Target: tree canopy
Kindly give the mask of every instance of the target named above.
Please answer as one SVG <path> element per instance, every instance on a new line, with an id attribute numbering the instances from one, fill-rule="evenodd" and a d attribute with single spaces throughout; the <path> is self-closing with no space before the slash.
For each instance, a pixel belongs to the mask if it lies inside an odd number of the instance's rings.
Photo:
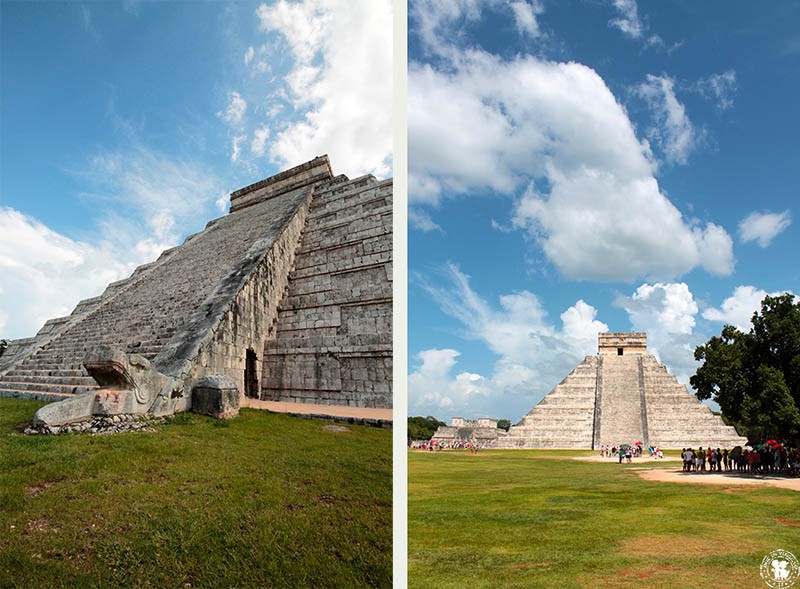
<path id="1" fill-rule="evenodd" d="M 704 362 L 690 380 L 699 400 L 712 399 L 718 403 L 724 416 L 739 427 L 740 433 L 748 435 L 752 440 L 763 441 L 771 437 L 786 440 L 797 439 L 800 435 L 800 302 L 795 302 L 795 297 L 789 293 L 775 297 L 768 296 L 762 301 L 760 311 L 753 313 L 751 330 L 745 333 L 727 324 L 719 336 L 711 338 L 707 343 L 696 348 L 695 359 Z"/>
<path id="2" fill-rule="evenodd" d="M 432 416 L 422 417 L 422 416 L 408 417 L 408 440 L 429 440 L 433 435 L 439 426 L 443 426 L 447 424 L 439 420 Z"/>
<path id="3" fill-rule="evenodd" d="M 497 421 L 497 427 L 498 429 L 502 429 L 506 431 L 508 431 L 511 426 L 511 424 L 510 420 L 506 419 L 501 419 Z"/>

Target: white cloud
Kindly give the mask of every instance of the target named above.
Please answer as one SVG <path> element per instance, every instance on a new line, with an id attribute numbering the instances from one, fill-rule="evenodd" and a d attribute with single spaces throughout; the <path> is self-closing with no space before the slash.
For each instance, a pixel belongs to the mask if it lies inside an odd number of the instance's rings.
<path id="1" fill-rule="evenodd" d="M 766 296 L 779 296 L 785 292 L 776 292 L 768 293 L 762 289 L 747 285 L 737 286 L 732 295 L 724 300 L 719 308 L 708 308 L 702 312 L 702 317 L 708 320 L 732 325 L 741 331 L 746 332 L 752 327 L 751 320 L 754 312 L 760 310 L 761 303 Z"/>
<path id="2" fill-rule="evenodd" d="M 412 227 L 425 232 L 437 230 L 441 232 L 442 228 L 438 224 L 434 222 L 426 211 L 417 207 L 410 207 L 408 210 L 408 219 Z"/>
<path id="3" fill-rule="evenodd" d="M 629 299 L 624 299 L 624 307 L 629 314 L 634 325 L 640 326 L 644 325 L 653 326 L 666 333 L 683 334 L 688 334 L 692 332 L 695 325 L 695 316 L 698 312 L 698 308 L 686 283 L 642 284 Z"/>
<path id="4" fill-rule="evenodd" d="M 619 14 L 618 18 L 612 19 L 608 24 L 618 29 L 624 34 L 630 38 L 637 39 L 641 38 L 645 28 L 638 15 L 638 8 L 636 0 L 613 0 L 614 7 Z"/>
<path id="5" fill-rule="evenodd" d="M 451 349 L 430 349 L 419 352 L 416 357 L 421 363 L 408 377 L 409 390 L 414 390 L 416 412 L 421 412 L 427 415 L 451 410 L 455 407 L 465 407 L 475 403 L 474 396 L 484 396 L 488 394 L 483 377 L 478 374 L 463 372 L 453 376 L 449 373 L 456 363 L 456 358 L 460 355 L 458 351 Z"/>
<path id="6" fill-rule="evenodd" d="M 126 151 L 107 152 L 96 155 L 90 159 L 88 168 L 79 173 L 94 189 L 90 192 L 83 193 L 84 197 L 95 199 L 99 209 L 129 219 L 133 226 L 139 226 L 142 219 L 153 230 L 155 238 L 174 242 L 179 236 L 172 228 L 177 225 L 183 227 L 191 223 L 201 223 L 207 213 L 206 206 L 215 201 L 221 189 L 219 180 L 202 163 L 189 160 L 177 160 L 161 152 L 138 145 Z"/>
<path id="7" fill-rule="evenodd" d="M 239 160 L 241 153 L 241 143 L 246 140 L 246 135 L 236 135 L 231 140 L 231 157 L 230 155 L 231 162 L 235 163 Z"/>
<path id="8" fill-rule="evenodd" d="M 644 98 L 653 114 L 656 124 L 649 131 L 649 137 L 663 149 L 667 161 L 671 163 L 686 164 L 690 153 L 697 145 L 699 138 L 698 133 L 691 122 L 686 112 L 684 105 L 678 101 L 674 89 L 674 80 L 666 76 L 656 76 L 648 74 L 646 82 L 641 83 L 635 90 L 638 95 Z"/>
<path id="9" fill-rule="evenodd" d="M 787 210 L 780 213 L 758 212 L 752 212 L 739 223 L 739 236 L 741 241 L 745 243 L 755 241 L 763 248 L 769 246 L 773 239 L 791 225 L 791 213 Z"/>
<path id="10" fill-rule="evenodd" d="M 715 274 L 729 274 L 733 266 L 732 246 L 723 229 L 711 223 L 704 227 L 686 220 L 659 189 L 648 143 L 639 141 L 626 113 L 595 70 L 576 63 L 554 63 L 523 55 L 508 61 L 478 50 L 465 51 L 447 72 L 412 63 L 409 69 L 409 199 L 413 205 L 436 205 L 445 193 L 461 194 L 488 190 L 512 195 L 524 181 L 530 186 L 517 200 L 514 215 L 515 226 L 528 230 L 557 269 L 571 279 L 631 280 L 639 276 L 666 279 L 679 276 L 700 265 Z"/>
<path id="11" fill-rule="evenodd" d="M 245 53 L 244 60 L 245 65 L 249 65 L 250 63 L 253 59 L 255 55 L 255 51 L 254 47 L 250 46 L 248 48 Z"/>
<path id="12" fill-rule="evenodd" d="M 530 2 L 523 0 L 518 0 L 510 3 L 516 26 L 519 31 L 532 37 L 537 37 L 541 34 L 537 20 L 537 15 L 541 14 L 544 10 L 542 4 L 537 0 Z"/>
<path id="13" fill-rule="evenodd" d="M 733 96 L 736 91 L 736 75 L 735 70 L 730 70 L 717 74 L 713 74 L 707 78 L 699 81 L 696 86 L 697 90 L 704 97 L 708 99 L 713 99 L 718 109 L 725 110 L 733 106 Z"/>
<path id="14" fill-rule="evenodd" d="M 409 6 L 409 16 L 414 25 L 412 29 L 420 38 L 426 48 L 437 53 L 450 52 L 452 44 L 457 43 L 460 33 L 460 23 L 467 22 L 477 22 L 481 16 L 481 6 L 489 3 L 484 0 L 418 0 Z"/>
<path id="15" fill-rule="evenodd" d="M 299 3 L 280 0 L 272 5 L 262 4 L 257 11 L 262 31 L 281 35 L 294 59 L 294 64 L 285 79 L 291 104 L 302 117 L 276 134 L 269 150 L 270 159 L 283 166 L 295 165 L 323 153 L 328 153 L 336 171 L 353 176 L 370 172 L 382 178 L 391 175 L 392 124 L 392 36 L 386 32 L 393 29 L 391 3 L 387 0 L 307 0 Z"/>
<path id="16" fill-rule="evenodd" d="M 263 156 L 266 149 L 266 142 L 270 135 L 270 130 L 267 125 L 263 125 L 254 132 L 254 137 L 251 146 L 252 153 L 257 156 Z"/>
<path id="17" fill-rule="evenodd" d="M 453 414 L 476 415 L 496 411 L 499 399 L 506 399 L 502 404 L 521 412 L 529 410 L 587 355 L 596 353 L 597 333 L 608 330 L 608 326 L 597 320 L 595 308 L 580 300 L 560 314 L 561 326 L 554 325 L 535 294 L 525 291 L 500 296 L 497 305 L 489 304 L 469 286 L 469 278 L 454 266 L 448 266 L 444 286 L 425 286 L 445 312 L 460 321 L 466 330 L 466 337 L 483 342 L 497 357 L 491 376 L 463 377 L 458 383 L 446 374 L 438 373 L 438 389 L 452 391 L 457 384 L 462 394 L 461 398 L 451 394 L 446 395 L 452 402 Z M 409 403 L 412 411 L 418 412 L 426 406 L 423 395 L 433 387 L 426 385 L 435 379 L 418 376 L 409 380 Z M 446 363 L 441 355 L 435 366 L 443 367 Z M 418 370 L 414 374 L 422 375 L 424 371 Z"/>
<path id="18" fill-rule="evenodd" d="M 228 105 L 225 110 L 217 113 L 217 116 L 228 123 L 233 126 L 237 126 L 241 124 L 247 108 L 247 102 L 237 91 L 231 91 L 228 96 Z"/>
<path id="19" fill-rule="evenodd" d="M 727 276 L 733 273 L 735 262 L 733 254 L 733 241 L 729 234 L 722 227 L 709 222 L 704 230 L 697 227 L 693 228 L 693 234 L 698 250 L 700 265 L 713 275 L 722 276 Z"/>
<path id="20" fill-rule="evenodd" d="M 229 203 L 229 194 L 225 192 L 221 192 L 215 202 L 215 205 L 218 210 L 219 211 L 224 213 L 227 212 Z"/>
<path id="21" fill-rule="evenodd" d="M 653 354 L 684 384 L 688 384 L 689 377 L 695 372 L 698 364 L 694 359 L 694 348 L 706 340 L 705 336 L 695 332 L 696 318 L 698 307 L 686 283 L 660 283 L 650 284 L 644 283 L 629 297 L 620 297 L 615 304 L 627 310 L 634 331 L 643 331 L 647 333 L 648 353 Z"/>
<path id="22" fill-rule="evenodd" d="M 3 277 L 3 289 L 0 293 L 0 314 L 3 318 L 0 337 L 13 339 L 33 336 L 48 319 L 69 314 L 80 299 L 99 295 L 107 284 L 123 277 L 133 269 L 134 264 L 130 257 L 123 258 L 108 241 L 99 241 L 91 244 L 70 239 L 51 230 L 31 217 L 10 208 L 0 208 L 0 272 Z"/>

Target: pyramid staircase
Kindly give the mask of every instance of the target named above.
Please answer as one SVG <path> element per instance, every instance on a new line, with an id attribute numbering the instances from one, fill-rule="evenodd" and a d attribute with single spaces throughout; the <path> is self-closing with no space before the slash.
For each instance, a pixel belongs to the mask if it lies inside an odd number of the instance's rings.
<path id="1" fill-rule="evenodd" d="M 600 412 L 596 427 L 598 434 L 594 446 L 603 445 L 618 446 L 624 443 L 632 444 L 636 442 L 647 443 L 647 421 L 642 418 L 643 406 L 640 377 L 640 355 L 613 356 L 615 355 L 599 356 L 598 378 L 602 386 L 602 393 L 600 397 Z"/>

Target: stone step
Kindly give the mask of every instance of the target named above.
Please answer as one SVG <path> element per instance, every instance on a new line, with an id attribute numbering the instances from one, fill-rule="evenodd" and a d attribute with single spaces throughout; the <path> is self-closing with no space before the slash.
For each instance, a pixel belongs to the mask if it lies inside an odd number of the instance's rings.
<path id="1" fill-rule="evenodd" d="M 53 384 L 80 386 L 94 386 L 97 384 L 91 376 L 68 376 L 54 375 L 46 376 L 18 374 L 8 374 L 0 378 L 0 383 L 5 382 L 30 383 Z"/>
<path id="2" fill-rule="evenodd" d="M 25 390 L 21 390 L 6 388 L 2 385 L 0 385 L 0 398 L 15 398 L 51 402 L 58 401 L 75 396 L 70 394 L 63 394 L 51 392 L 33 392 Z"/>
<path id="3" fill-rule="evenodd" d="M 84 377 L 89 375 L 84 369 L 76 370 L 41 370 L 20 368 L 16 368 L 5 375 L 7 377 L 15 376 L 26 377 L 47 377 L 51 376 L 68 377 Z"/>
<path id="4" fill-rule="evenodd" d="M 66 394 L 78 394 L 99 388 L 96 384 L 92 385 L 54 384 L 50 383 L 20 382 L 4 380 L 0 384 L 4 388 L 12 390 L 21 390 L 33 392 L 48 392 Z"/>

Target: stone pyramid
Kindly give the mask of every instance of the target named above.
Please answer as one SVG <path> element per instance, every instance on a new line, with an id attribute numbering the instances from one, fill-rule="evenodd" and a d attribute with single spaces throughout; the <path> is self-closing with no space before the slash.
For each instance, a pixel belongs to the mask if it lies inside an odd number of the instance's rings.
<path id="1" fill-rule="evenodd" d="M 598 355 L 587 357 L 517 424 L 511 427 L 507 436 L 499 437 L 493 447 L 504 448 L 564 448 L 597 449 L 605 445 L 610 446 L 640 442 L 662 448 L 704 447 L 727 448 L 746 444 L 746 439 L 739 436 L 733 427 L 727 426 L 668 372 L 667 368 L 646 352 L 646 334 L 638 332 L 626 333 L 598 334 Z"/>
<path id="2" fill-rule="evenodd" d="M 81 301 L 69 316 L 49 320 L 35 337 L 12 341 L 0 361 L 0 395 L 58 401 L 61 411 L 42 414 L 53 420 L 75 421 L 92 414 L 135 413 L 166 414 L 191 408 L 191 391 L 201 378 L 212 375 L 231 378 L 240 394 L 256 398 L 369 407 L 392 407 L 392 335 L 392 181 L 366 176 L 352 180 L 333 174 L 327 156 L 322 156 L 232 193 L 229 214 L 208 223 L 204 231 L 188 237 L 182 245 L 163 252 L 157 261 L 138 267 L 129 278 L 110 284 L 100 296 Z"/>

